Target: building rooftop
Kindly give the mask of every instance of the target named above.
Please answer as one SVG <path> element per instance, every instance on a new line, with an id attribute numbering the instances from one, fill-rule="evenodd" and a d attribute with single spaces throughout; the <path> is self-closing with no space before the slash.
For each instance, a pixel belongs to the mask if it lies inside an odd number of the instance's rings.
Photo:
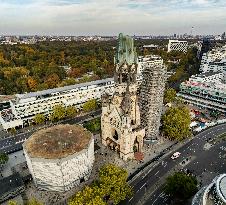
<path id="1" fill-rule="evenodd" d="M 46 95 L 59 92 L 62 92 L 78 88 L 88 86 L 97 85 L 95 84 L 105 83 L 113 80 L 113 78 L 105 78 L 107 79 L 93 81 L 89 82 L 76 84 L 62 87 L 50 89 L 45 90 L 41 91 L 33 92 L 25 94 L 16 94 L 16 97 L 19 99 L 24 99 L 34 97 Z"/>
<path id="2" fill-rule="evenodd" d="M 57 159 L 66 157 L 82 150 L 87 147 L 90 140 L 92 136 L 92 134 L 80 125 L 71 125 L 68 124 L 64 125 L 59 125 L 55 126 L 45 129 L 40 130 L 33 134 L 24 144 L 24 148 L 30 157 L 36 158 L 53 159 Z"/>

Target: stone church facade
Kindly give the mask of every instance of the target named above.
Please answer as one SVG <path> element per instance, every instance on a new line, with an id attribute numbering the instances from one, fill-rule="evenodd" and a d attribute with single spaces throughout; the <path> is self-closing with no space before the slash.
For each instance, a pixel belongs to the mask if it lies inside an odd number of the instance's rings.
<path id="1" fill-rule="evenodd" d="M 145 129 L 141 125 L 139 105 L 137 95 L 137 91 L 138 85 L 136 81 L 137 69 L 137 55 L 135 50 L 134 45 L 133 39 L 128 36 L 123 36 L 121 33 L 119 36 L 119 41 L 117 51 L 115 58 L 115 73 L 114 77 L 115 83 L 115 91 L 112 97 L 106 93 L 102 97 L 102 106 L 101 127 L 102 133 L 101 135 L 102 139 L 102 143 L 107 146 L 119 153 L 119 155 L 123 160 L 132 159 L 134 158 L 134 153 L 142 152 L 143 144 L 143 139 L 145 135 Z"/>

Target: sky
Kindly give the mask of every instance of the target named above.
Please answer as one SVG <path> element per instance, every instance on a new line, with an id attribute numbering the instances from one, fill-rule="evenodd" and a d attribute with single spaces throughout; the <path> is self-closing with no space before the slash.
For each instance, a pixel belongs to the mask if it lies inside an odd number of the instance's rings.
<path id="1" fill-rule="evenodd" d="M 193 34 L 222 34 L 226 29 L 226 0 L 0 0 L 0 34 L 7 35 L 80 35 L 116 35 L 121 32 L 131 35 L 159 35 L 182 34 L 186 33 L 190 34 L 193 26 Z"/>

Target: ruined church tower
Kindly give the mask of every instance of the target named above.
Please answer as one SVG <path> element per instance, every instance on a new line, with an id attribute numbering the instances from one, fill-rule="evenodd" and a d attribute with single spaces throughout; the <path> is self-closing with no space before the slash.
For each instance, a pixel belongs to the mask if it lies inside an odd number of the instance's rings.
<path id="1" fill-rule="evenodd" d="M 134 158 L 134 154 L 142 152 L 143 143 L 143 139 L 145 135 L 145 129 L 141 127 L 140 113 L 137 96 L 137 89 L 138 85 L 136 80 L 137 70 L 137 54 L 134 45 L 133 39 L 128 36 L 123 36 L 123 34 L 119 34 L 118 44 L 117 51 L 115 57 L 115 73 L 114 77 L 115 85 L 115 91 L 112 97 L 111 95 L 105 94 L 102 97 L 102 108 L 101 125 L 102 133 L 101 135 L 102 139 L 102 143 L 112 149 L 119 153 L 120 158 L 125 160 Z"/>

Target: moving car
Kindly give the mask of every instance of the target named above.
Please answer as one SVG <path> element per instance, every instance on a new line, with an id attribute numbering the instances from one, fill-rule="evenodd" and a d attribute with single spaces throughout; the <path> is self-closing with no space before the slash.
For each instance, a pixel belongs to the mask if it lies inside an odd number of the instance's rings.
<path id="1" fill-rule="evenodd" d="M 179 152 L 175 152 L 171 157 L 171 159 L 176 159 L 182 154 Z"/>

